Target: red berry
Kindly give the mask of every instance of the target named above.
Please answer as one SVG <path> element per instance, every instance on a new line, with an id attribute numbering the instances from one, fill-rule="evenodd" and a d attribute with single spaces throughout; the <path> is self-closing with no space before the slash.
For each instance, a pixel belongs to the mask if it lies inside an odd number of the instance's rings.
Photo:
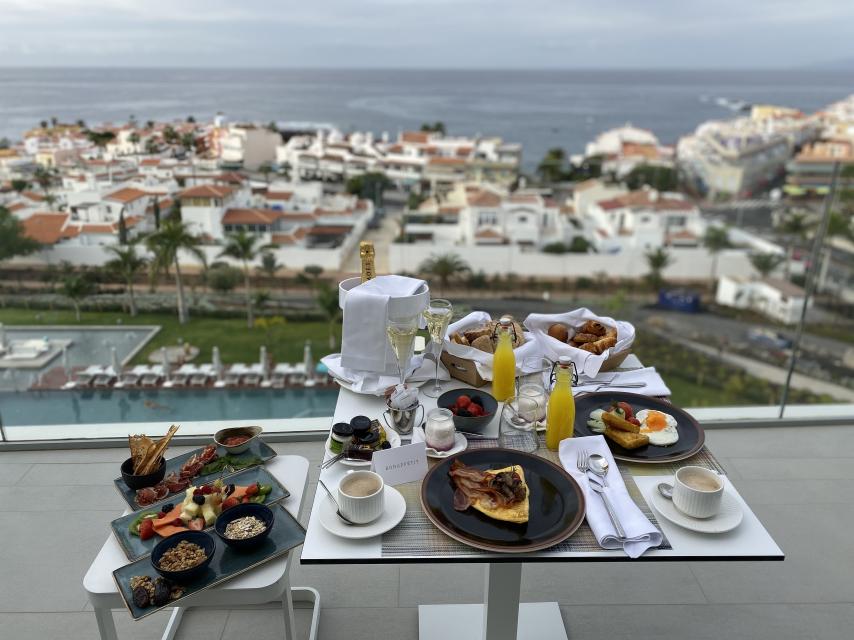
<path id="1" fill-rule="evenodd" d="M 173 520 L 172 525 L 177 526 L 184 526 L 184 522 L 183 521 L 180 517 L 177 517 Z"/>
<path id="2" fill-rule="evenodd" d="M 483 416 L 484 412 L 483 408 L 478 405 L 474 403 L 470 403 L 467 408 L 467 411 L 472 415 L 470 416 L 476 417 Z"/>
<path id="3" fill-rule="evenodd" d="M 251 485 L 246 489 L 245 495 L 250 497 L 253 496 L 257 495 L 259 491 L 259 487 L 258 483 L 255 483 Z"/>
<path id="4" fill-rule="evenodd" d="M 209 485 L 206 485 L 202 486 L 201 491 L 203 495 L 213 494 L 214 490 L 213 486 L 208 484 Z"/>
<path id="5" fill-rule="evenodd" d="M 237 505 L 240 503 L 237 498 L 229 497 L 222 503 L 222 509 L 225 510 Z"/>
<path id="6" fill-rule="evenodd" d="M 160 519 L 164 518 L 166 515 L 166 513 L 162 511 L 157 514 L 157 518 Z"/>
<path id="7" fill-rule="evenodd" d="M 456 403 L 457 408 L 464 408 L 468 407 L 471 403 L 471 398 L 466 395 L 462 395 L 457 398 Z"/>

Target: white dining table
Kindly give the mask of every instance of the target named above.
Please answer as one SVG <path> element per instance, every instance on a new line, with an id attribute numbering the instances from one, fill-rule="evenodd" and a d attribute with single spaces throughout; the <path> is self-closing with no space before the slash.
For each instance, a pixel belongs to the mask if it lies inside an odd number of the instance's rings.
<path id="1" fill-rule="evenodd" d="M 785 555 L 729 480 L 725 479 L 727 489 L 735 498 L 743 510 L 743 520 L 737 528 L 727 533 L 715 535 L 698 534 L 659 518 L 659 524 L 670 544 L 671 549 L 651 549 L 637 559 L 631 559 L 619 550 L 605 550 L 569 552 L 548 550 L 521 554 L 485 554 L 479 551 L 441 556 L 431 553 L 383 556 L 382 536 L 361 540 L 344 539 L 329 532 L 320 524 L 319 508 L 327 496 L 322 490 L 315 494 L 300 563 L 312 565 L 469 563 L 485 565 L 484 604 L 419 605 L 419 639 L 424 640 L 446 640 L 450 638 L 482 638 L 486 640 L 566 640 L 567 636 L 558 602 L 520 603 L 521 568 L 524 563 L 630 562 L 703 561 L 719 562 L 738 561 L 781 561 Z M 333 421 L 349 421 L 355 414 L 378 418 L 385 408 L 383 399 L 359 394 L 341 388 Z M 632 474 L 638 488 L 648 504 L 659 482 L 672 479 L 670 475 L 651 475 L 646 468 L 643 473 Z M 332 492 L 349 467 L 338 463 L 322 472 L 322 478 Z M 446 389 L 467 385 L 453 381 L 444 385 Z M 436 402 L 422 395 L 421 400 L 427 405 Z M 571 579 L 571 570 L 568 566 L 566 579 Z"/>
<path id="2" fill-rule="evenodd" d="M 180 606 L 174 607 L 161 640 L 174 639 L 185 609 L 202 607 L 228 609 L 281 601 L 286 640 L 295 640 L 293 604 L 294 599 L 311 601 L 313 609 L 309 640 L 315 640 L 319 623 L 320 597 L 317 591 L 310 587 L 291 587 L 289 579 L 292 550 L 288 554 L 257 567 L 222 584 L 195 594 L 182 601 Z M 101 640 L 118 640 L 112 613 L 113 609 L 127 609 L 114 583 L 112 571 L 129 563 L 116 538 L 111 533 L 92 563 L 83 580 L 83 584 L 95 613 Z M 266 462 L 265 467 L 291 494 L 280 503 L 294 518 L 299 518 L 305 497 L 308 480 L 309 462 L 302 456 L 280 455 Z"/>

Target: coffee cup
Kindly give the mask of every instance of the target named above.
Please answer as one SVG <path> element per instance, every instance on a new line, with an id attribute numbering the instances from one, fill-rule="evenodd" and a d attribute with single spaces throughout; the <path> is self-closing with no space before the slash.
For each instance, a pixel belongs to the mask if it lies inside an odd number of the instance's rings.
<path id="1" fill-rule="evenodd" d="M 724 490 L 724 484 L 722 478 L 715 472 L 707 468 L 695 466 L 687 466 L 678 470 L 675 475 L 672 499 L 674 505 L 678 510 L 691 517 L 698 518 L 709 518 L 717 514 L 719 510 Z"/>
<path id="2" fill-rule="evenodd" d="M 364 524 L 374 521 L 382 515 L 384 507 L 384 482 L 381 476 L 371 471 L 363 470 L 347 472 L 338 485 L 338 504 L 342 514 L 348 519 L 356 523 Z"/>

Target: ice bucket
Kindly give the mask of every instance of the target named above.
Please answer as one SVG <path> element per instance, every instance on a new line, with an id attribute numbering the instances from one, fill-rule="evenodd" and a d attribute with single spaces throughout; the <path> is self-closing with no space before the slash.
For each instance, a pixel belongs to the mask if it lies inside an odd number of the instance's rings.
<path id="1" fill-rule="evenodd" d="M 429 288 L 425 283 L 413 296 L 393 297 L 389 299 L 388 308 L 389 317 L 400 317 L 417 316 L 428 306 L 430 298 Z M 339 305 L 343 312 L 347 295 L 350 290 L 361 284 L 361 277 L 352 277 L 339 282 Z M 398 367 L 391 348 L 386 351 L 386 368 L 382 371 L 369 371 L 373 373 L 377 373 L 389 375 L 398 375 Z M 381 344 L 385 344 L 386 339 L 386 325 L 373 327 L 372 330 L 381 335 Z M 359 321 L 352 318 L 348 321 Z M 344 323 L 349 320 L 345 316 Z M 344 332 L 346 336 L 346 326 Z"/>

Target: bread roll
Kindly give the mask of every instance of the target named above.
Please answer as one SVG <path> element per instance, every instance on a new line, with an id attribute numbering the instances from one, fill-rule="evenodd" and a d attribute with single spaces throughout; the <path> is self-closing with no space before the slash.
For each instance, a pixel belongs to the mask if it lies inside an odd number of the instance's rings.
<path id="1" fill-rule="evenodd" d="M 569 337 L 569 333 L 568 328 L 564 325 L 559 323 L 555 323 L 549 327 L 547 332 L 549 336 L 558 340 L 561 342 L 566 343 Z"/>
<path id="2" fill-rule="evenodd" d="M 490 337 L 486 335 L 482 335 L 471 342 L 471 346 L 487 353 L 494 353 L 494 347 L 492 341 Z"/>

